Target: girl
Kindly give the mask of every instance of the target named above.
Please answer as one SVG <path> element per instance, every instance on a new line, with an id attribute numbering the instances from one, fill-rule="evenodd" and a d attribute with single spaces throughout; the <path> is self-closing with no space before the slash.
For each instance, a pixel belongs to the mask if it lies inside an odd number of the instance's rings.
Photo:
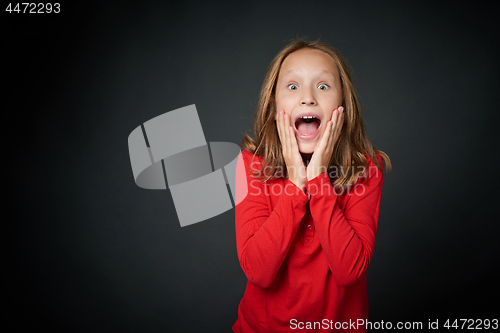
<path id="1" fill-rule="evenodd" d="M 242 144 L 243 150 L 237 165 L 235 223 L 237 252 L 241 266 L 248 279 L 246 290 L 238 308 L 238 319 L 232 328 L 234 332 L 288 332 L 298 330 L 309 332 L 329 331 L 339 329 L 361 332 L 366 331 L 368 308 L 366 273 L 373 253 L 378 221 L 383 178 L 383 159 L 389 171 L 392 167 L 389 158 L 384 152 L 372 147 L 364 128 L 358 100 L 347 65 L 331 47 L 324 43 L 295 40 L 279 52 L 270 65 L 263 84 L 256 112 L 253 140 L 246 132 Z"/>

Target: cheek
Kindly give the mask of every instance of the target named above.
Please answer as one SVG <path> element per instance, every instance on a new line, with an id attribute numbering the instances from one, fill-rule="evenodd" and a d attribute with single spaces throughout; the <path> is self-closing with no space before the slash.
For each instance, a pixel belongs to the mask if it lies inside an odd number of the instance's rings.
<path id="1" fill-rule="evenodd" d="M 331 110 L 327 113 L 326 118 L 327 116 L 325 124 L 326 126 L 326 122 L 330 121 L 332 117 L 333 111 L 334 110 Z M 332 106 L 332 109 L 336 107 L 334 106 Z"/>
<path id="2" fill-rule="evenodd" d="M 325 107 L 325 111 L 330 113 L 329 116 L 331 116 L 331 112 L 339 106 L 340 106 L 342 102 L 342 97 L 337 94 L 333 94 L 326 96 L 318 102 Z"/>
<path id="3" fill-rule="evenodd" d="M 280 95 L 276 95 L 275 100 L 277 105 L 282 105 L 286 104 L 287 98 L 282 94 L 278 94 Z"/>
<path id="4" fill-rule="evenodd" d="M 274 97 L 275 104 L 278 108 L 281 104 L 282 106 L 282 99 L 280 95 L 276 94 Z"/>
<path id="5" fill-rule="evenodd" d="M 286 113 L 290 113 L 292 108 L 291 109 L 291 104 L 289 100 L 290 99 L 282 98 L 278 98 L 280 99 L 276 99 L 275 104 L 276 108 L 276 112 L 278 112 L 283 109 L 284 109 Z"/>

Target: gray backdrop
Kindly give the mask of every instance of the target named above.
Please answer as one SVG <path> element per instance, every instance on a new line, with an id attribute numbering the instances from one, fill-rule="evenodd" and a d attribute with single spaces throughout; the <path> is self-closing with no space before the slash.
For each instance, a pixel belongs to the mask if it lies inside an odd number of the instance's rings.
<path id="1" fill-rule="evenodd" d="M 452 318 L 498 318 L 498 252 L 499 220 L 494 206 L 498 201 L 498 77 L 498 21 L 491 6 L 475 2 L 459 5 L 454 2 L 336 2 L 228 3 L 210 4 L 189 2 L 173 4 L 161 1 L 91 5 L 81 2 L 63 3 L 61 14 L 2 14 L 2 110 L 7 187 L 3 223 L 7 228 L 6 275 L 12 282 L 6 286 L 16 328 L 36 328 L 91 332 L 230 332 L 246 282 L 235 252 L 234 209 L 204 222 L 181 229 L 169 191 L 142 190 L 134 184 L 126 138 L 135 127 L 159 114 L 196 103 L 206 140 L 239 143 L 245 130 L 252 130 L 253 112 L 267 64 L 292 37 L 320 38 L 342 50 L 352 65 L 368 133 L 374 145 L 389 154 L 395 170 L 385 176 L 376 247 L 368 276 L 371 321 L 423 321 Z"/>

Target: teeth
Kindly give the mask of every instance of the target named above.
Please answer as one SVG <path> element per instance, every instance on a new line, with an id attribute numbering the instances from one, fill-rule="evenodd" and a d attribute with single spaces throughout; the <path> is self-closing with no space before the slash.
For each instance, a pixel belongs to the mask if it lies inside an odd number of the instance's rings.
<path id="1" fill-rule="evenodd" d="M 305 119 L 312 119 L 317 117 L 314 116 L 303 116 L 300 118 Z"/>

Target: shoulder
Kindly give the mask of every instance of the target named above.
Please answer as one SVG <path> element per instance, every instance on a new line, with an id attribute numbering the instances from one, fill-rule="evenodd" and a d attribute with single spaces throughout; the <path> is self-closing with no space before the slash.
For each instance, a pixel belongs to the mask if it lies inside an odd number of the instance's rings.
<path id="1" fill-rule="evenodd" d="M 243 149 L 241 153 L 245 158 L 251 157 L 250 158 L 254 156 L 254 154 L 247 150 L 248 149 Z M 260 159 L 261 158 L 257 155 L 256 154 L 255 157 Z"/>
<path id="2" fill-rule="evenodd" d="M 263 158 L 250 152 L 246 149 L 245 149 L 241 152 L 241 156 L 246 164 L 255 166 L 259 166 L 262 164 L 263 160 Z"/>
<path id="3" fill-rule="evenodd" d="M 368 167 L 376 167 L 376 164 L 375 164 L 373 159 L 370 157 L 368 153 L 365 153 L 365 158 L 367 159 Z M 382 171 L 384 167 L 383 163 L 383 159 L 380 153 L 375 153 L 378 163 L 382 169 Z"/>
<path id="4" fill-rule="evenodd" d="M 380 169 L 371 157 L 367 154 L 365 154 L 365 156 L 367 160 L 368 166 L 366 171 L 368 172 L 362 177 L 362 181 L 370 180 L 370 182 L 373 178 L 376 182 L 382 182 L 384 174 L 384 168 L 383 159 L 380 153 L 375 153 L 378 164 L 380 167 Z"/>
<path id="5" fill-rule="evenodd" d="M 249 158 L 247 157 L 254 155 L 247 150 L 248 149 L 243 149 L 241 153 L 241 155 L 245 158 Z"/>

